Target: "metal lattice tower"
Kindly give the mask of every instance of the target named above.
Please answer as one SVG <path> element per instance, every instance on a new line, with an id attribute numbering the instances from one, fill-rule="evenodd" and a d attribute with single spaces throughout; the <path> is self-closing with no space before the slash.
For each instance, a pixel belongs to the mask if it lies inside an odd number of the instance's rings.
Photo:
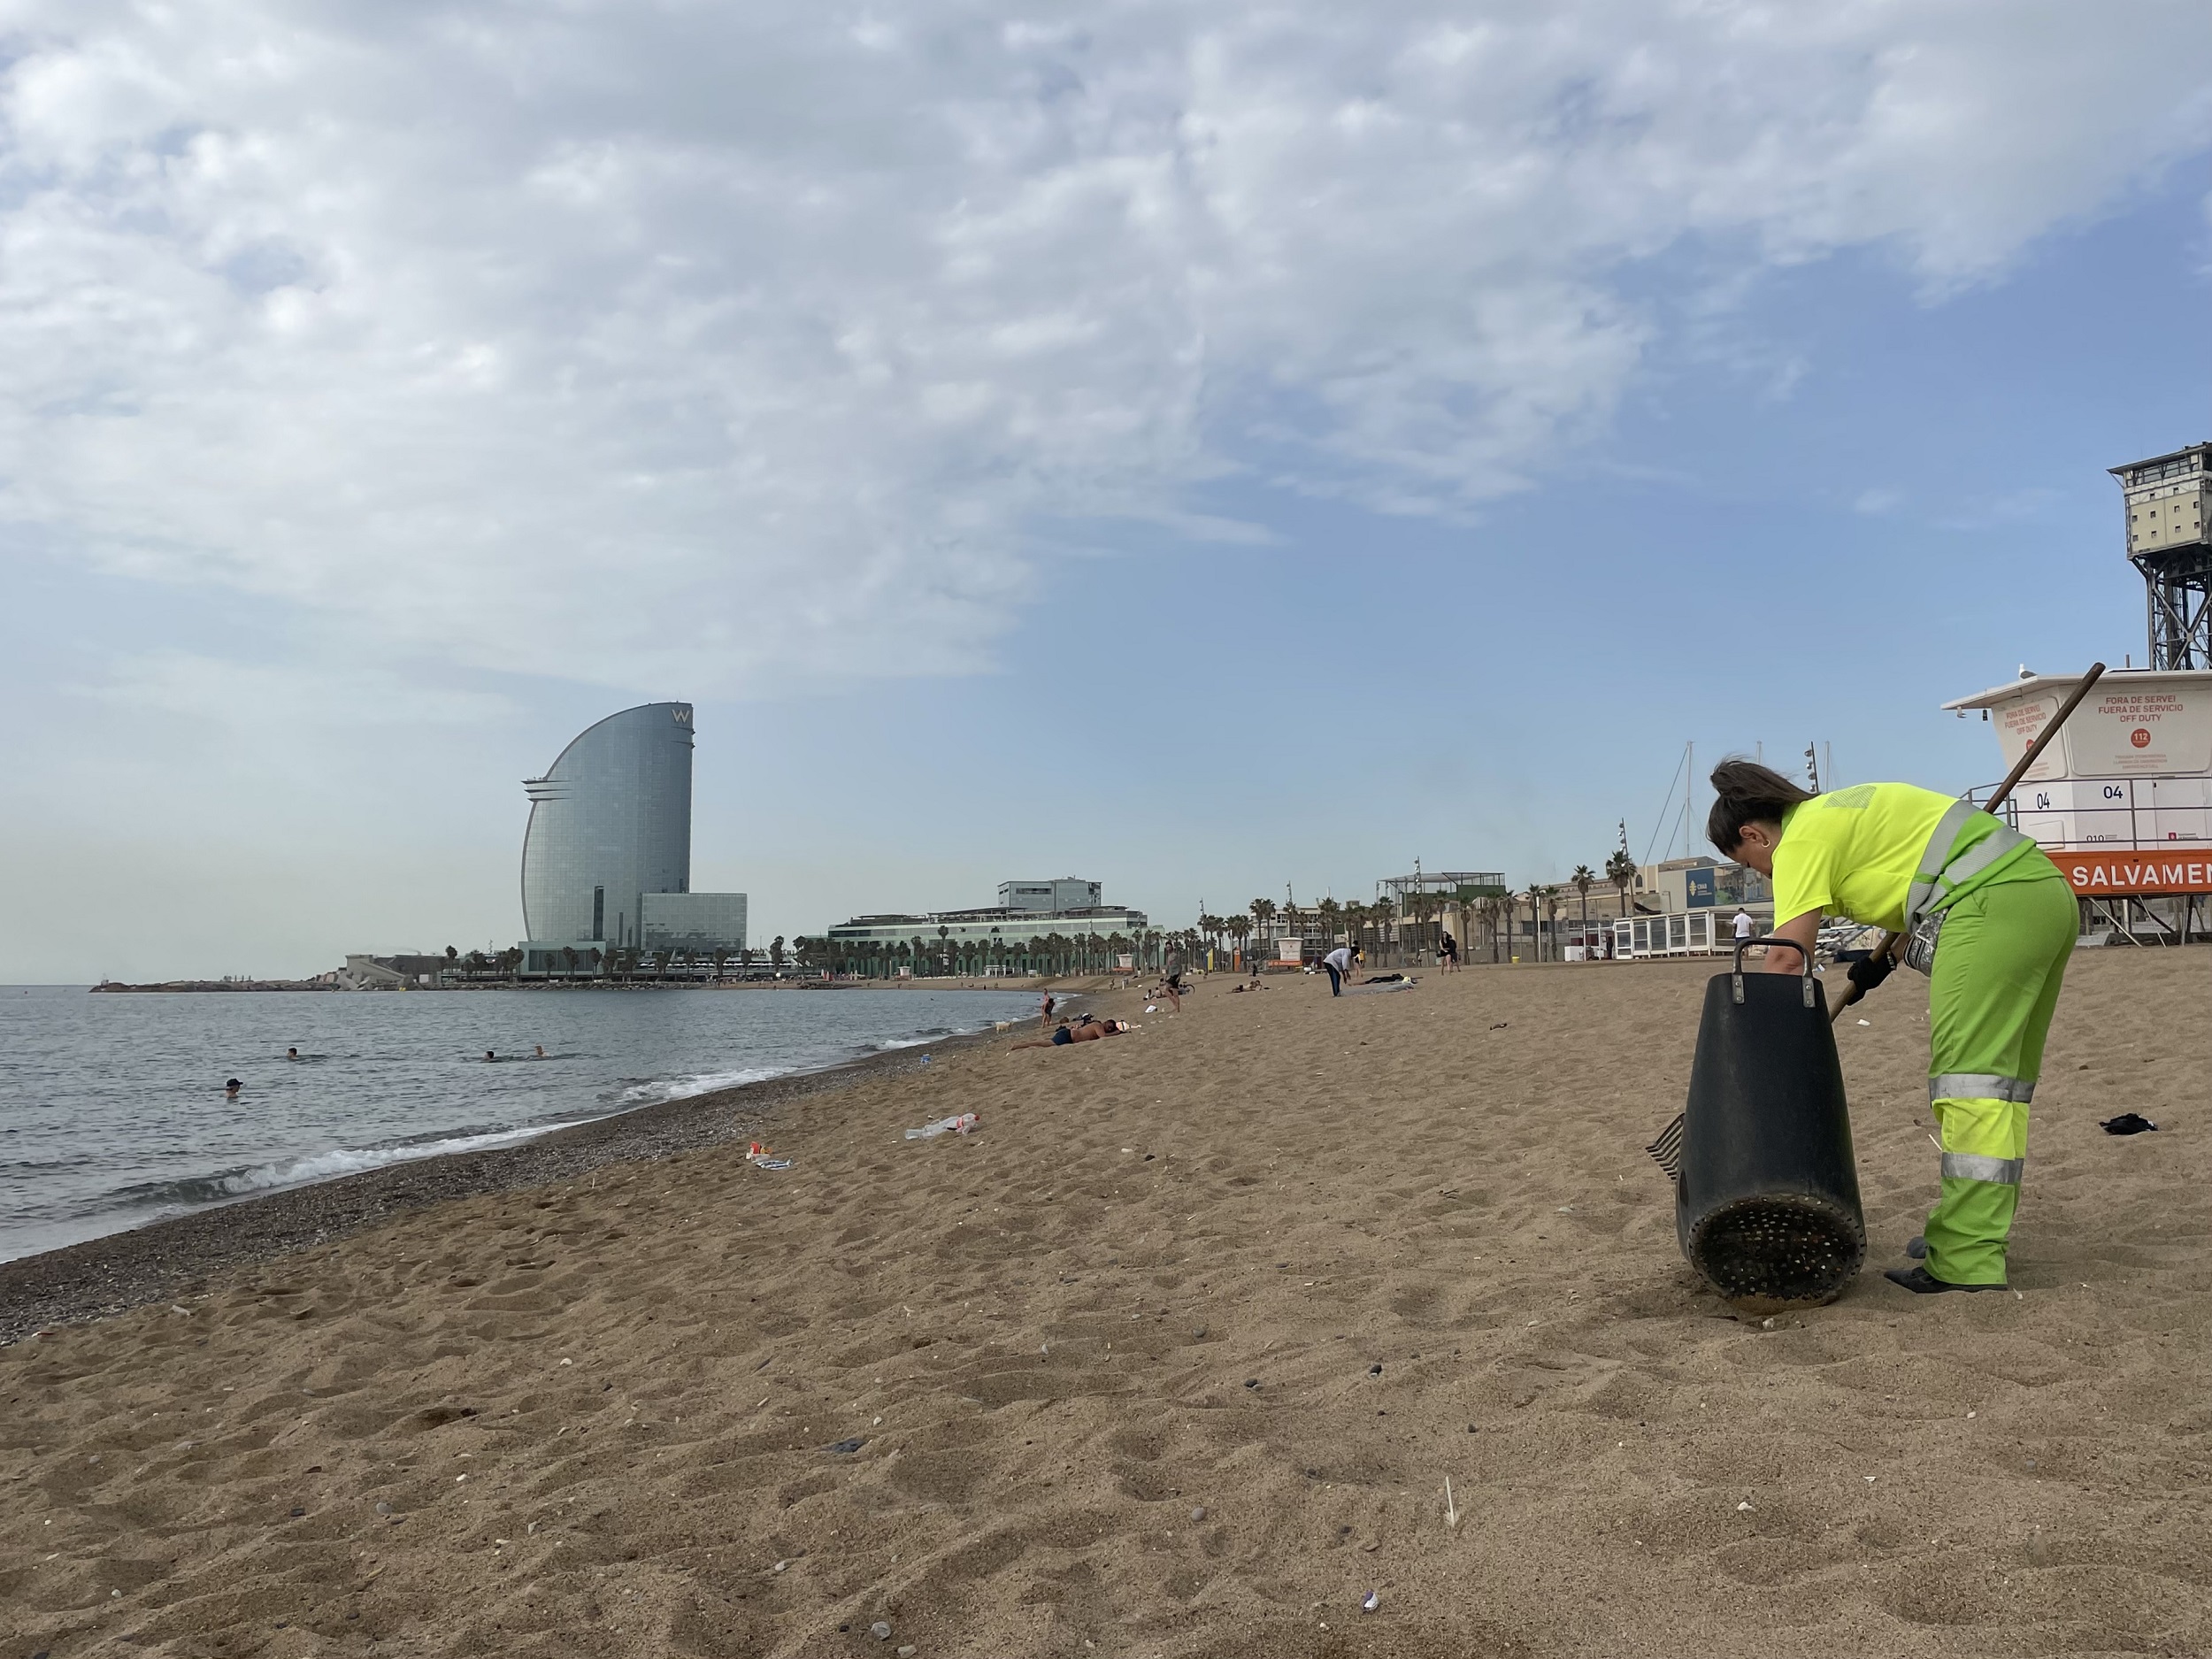
<path id="1" fill-rule="evenodd" d="M 2212 443 L 2201 443 L 2176 452 L 2109 469 L 2123 488 L 2127 514 L 2129 557 L 2146 580 L 2149 664 L 2154 669 L 2212 669 Z"/>

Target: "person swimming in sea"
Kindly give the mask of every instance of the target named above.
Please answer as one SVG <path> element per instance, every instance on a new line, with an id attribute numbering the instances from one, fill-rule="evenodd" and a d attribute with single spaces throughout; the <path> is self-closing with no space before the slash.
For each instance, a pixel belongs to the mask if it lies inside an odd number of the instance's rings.
<path id="1" fill-rule="evenodd" d="M 288 1047 L 286 1057 L 288 1062 L 297 1062 L 300 1058 L 299 1053 L 296 1047 Z"/>
<path id="2" fill-rule="evenodd" d="M 535 1045 L 534 1049 L 534 1059 L 545 1059 L 549 1057 L 541 1043 Z"/>
<path id="3" fill-rule="evenodd" d="M 242 1080 L 234 1077 L 227 1080 L 225 1087 L 226 1098 L 235 1101 L 239 1096 L 242 1087 Z"/>
<path id="4" fill-rule="evenodd" d="M 485 1063 L 495 1063 L 497 1058 L 495 1050 L 486 1049 L 484 1056 Z"/>

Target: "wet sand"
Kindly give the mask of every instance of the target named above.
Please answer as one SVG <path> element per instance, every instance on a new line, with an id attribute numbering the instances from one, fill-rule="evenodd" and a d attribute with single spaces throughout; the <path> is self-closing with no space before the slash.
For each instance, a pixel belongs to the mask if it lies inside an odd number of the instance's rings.
<path id="1" fill-rule="evenodd" d="M 1061 1050 L 1009 1052 L 1003 1037 L 816 1092 L 758 1117 L 789 1171 L 749 1168 L 732 1141 L 409 1210 L 328 1242 L 214 1270 L 203 1289 L 0 1349 L 0 1654 L 1001 1655 L 2031 1655 L 2212 1652 L 2205 1494 L 2212 1444 L 2205 1357 L 2212 951 L 2084 952 L 2075 964 L 2039 1091 L 2010 1294 L 1913 1298 L 1880 1280 L 1935 1191 L 1924 1091 L 1925 983 L 1901 975 L 1841 1030 L 1873 1255 L 1868 1273 L 1832 1309 L 1745 1321 L 1699 1286 L 1675 1251 L 1670 1187 L 1640 1148 L 1679 1106 L 1707 964 L 1470 970 L 1401 995 L 1334 1001 L 1305 978 L 1236 996 L 1217 979 L 1129 1036 Z M 902 1130 L 966 1110 L 981 1133 L 910 1144 Z M 2159 1134 L 2107 1138 L 2095 1121 L 2129 1109 L 2161 1122 Z"/>

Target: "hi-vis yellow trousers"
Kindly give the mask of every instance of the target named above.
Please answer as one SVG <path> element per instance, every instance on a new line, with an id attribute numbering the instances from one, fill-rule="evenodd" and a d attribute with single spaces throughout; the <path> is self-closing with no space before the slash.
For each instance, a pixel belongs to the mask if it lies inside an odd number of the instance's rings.
<path id="1" fill-rule="evenodd" d="M 1930 1098 L 1941 1143 L 1941 1196 L 1925 1223 L 1926 1267 L 1932 1277 L 1954 1284 L 2002 1285 L 2007 1281 L 2007 1240 L 2016 1211 L 2026 1150 L 2029 1110 L 2047 1035 L 2079 924 L 2077 900 L 2064 879 L 2039 851 L 2032 851 L 1994 882 L 1970 889 L 1948 907 L 1932 971 Z"/>

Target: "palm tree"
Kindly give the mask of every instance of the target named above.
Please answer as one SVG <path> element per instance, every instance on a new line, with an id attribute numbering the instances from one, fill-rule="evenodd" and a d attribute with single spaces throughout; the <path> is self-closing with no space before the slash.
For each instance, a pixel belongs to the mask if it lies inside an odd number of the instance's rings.
<path id="1" fill-rule="evenodd" d="M 1621 915 L 1625 918 L 1632 914 L 1629 895 L 1637 877 L 1637 864 L 1624 845 L 1608 857 L 1604 871 L 1606 879 L 1619 890 L 1621 896 Z"/>
<path id="2" fill-rule="evenodd" d="M 1574 869 L 1570 879 L 1580 896 L 1581 921 L 1585 944 L 1586 948 L 1589 921 L 1587 905 L 1588 894 L 1596 879 L 1595 873 L 1586 864 L 1578 864 Z"/>
<path id="3" fill-rule="evenodd" d="M 1271 899 L 1256 898 L 1250 902 L 1248 908 L 1254 919 L 1255 927 L 1263 948 L 1271 936 L 1271 925 L 1277 914 L 1277 908 Z"/>
<path id="4" fill-rule="evenodd" d="M 579 954 L 573 946 L 563 947 L 562 953 L 568 977 L 573 979 L 578 963 Z"/>
<path id="5" fill-rule="evenodd" d="M 786 941 L 782 935 L 775 935 L 768 949 L 772 964 L 776 970 L 780 971 L 783 962 L 785 945 Z"/>
<path id="6" fill-rule="evenodd" d="M 1478 907 L 1489 936 L 1494 964 L 1500 963 L 1502 941 L 1511 904 L 1509 897 L 1498 892 L 1484 895 L 1479 901 Z"/>
<path id="7" fill-rule="evenodd" d="M 1247 946 L 1252 926 L 1251 919 L 1247 915 L 1240 914 L 1227 918 L 1227 930 L 1239 957 L 1248 968 L 1251 965 Z"/>
<path id="8" fill-rule="evenodd" d="M 1336 946 L 1336 929 L 1342 908 L 1332 896 L 1325 896 L 1316 907 L 1323 929 L 1325 943 L 1332 949 Z"/>

